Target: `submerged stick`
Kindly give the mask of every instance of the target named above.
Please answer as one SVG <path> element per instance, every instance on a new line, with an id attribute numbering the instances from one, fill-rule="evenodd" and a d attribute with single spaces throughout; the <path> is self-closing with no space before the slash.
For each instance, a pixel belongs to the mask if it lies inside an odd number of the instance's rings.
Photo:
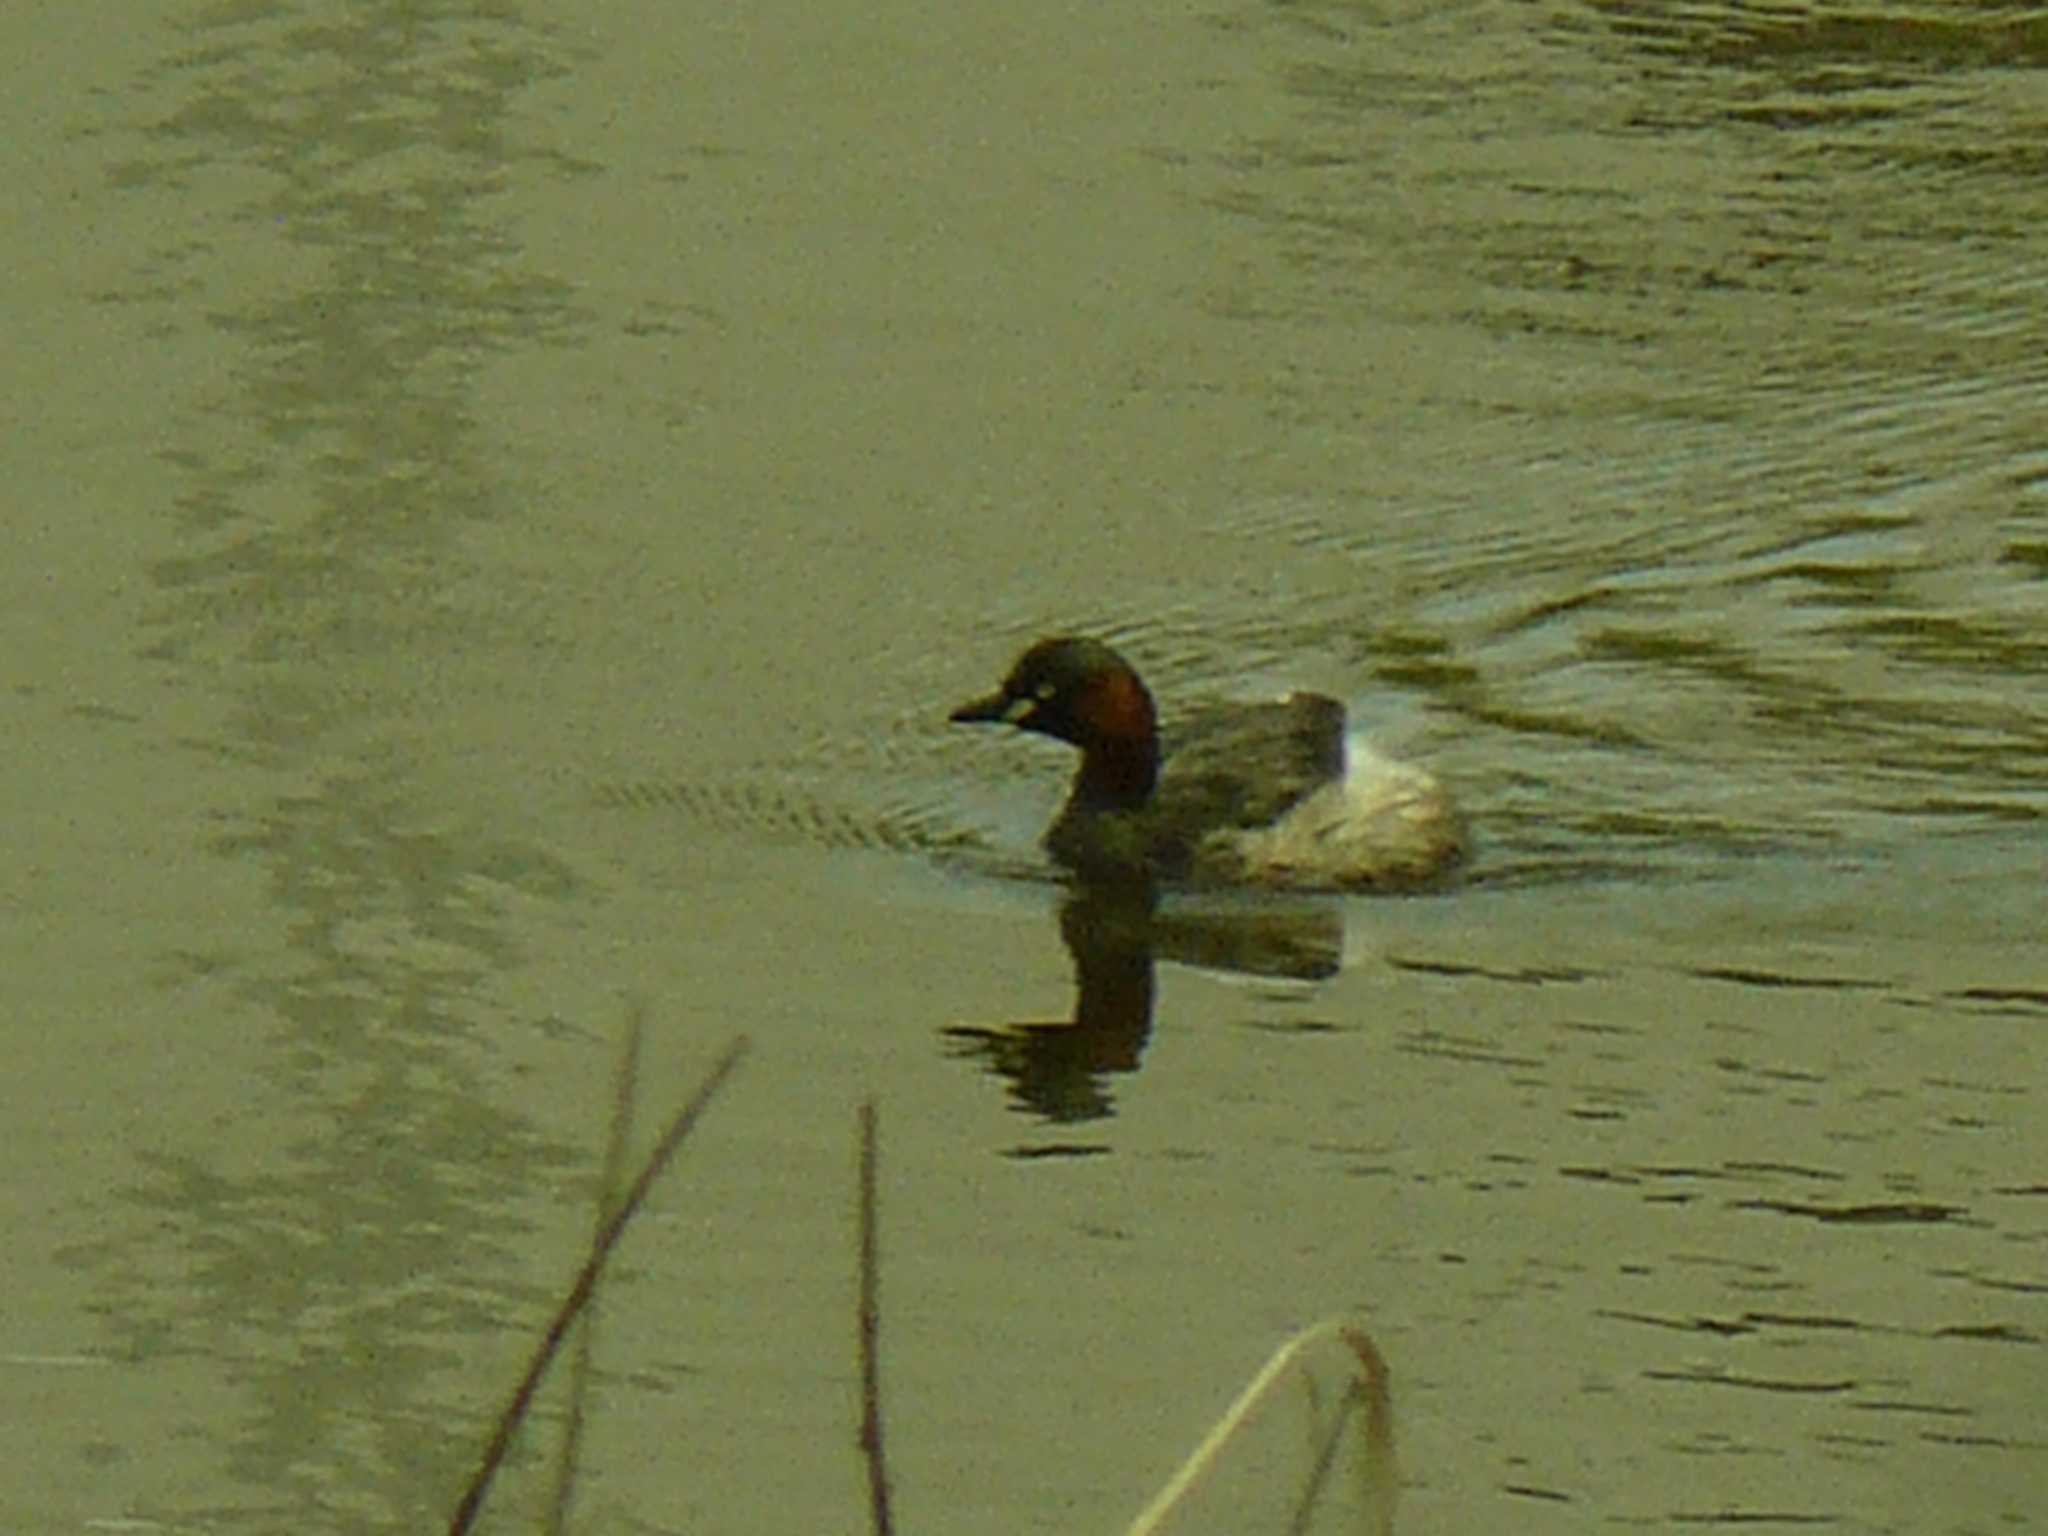
<path id="1" fill-rule="evenodd" d="M 1340 1331 L 1342 1339 L 1358 1358 L 1361 1372 L 1352 1389 L 1362 1399 L 1366 1413 L 1364 1454 L 1359 1464 L 1359 1484 L 1369 1522 L 1361 1527 L 1376 1536 L 1393 1536 L 1400 1479 L 1395 1445 L 1394 1414 L 1390 1373 L 1385 1360 L 1371 1336 L 1361 1328 L 1348 1327 Z"/>
<path id="2" fill-rule="evenodd" d="M 623 1178 L 633 1123 L 638 1072 L 645 1029 L 646 1008 L 636 1000 L 629 1011 L 625 1038 L 614 1083 L 614 1101 L 601 1178 L 596 1192 L 592 1249 L 601 1241 L 604 1225 L 613 1210 Z M 571 1362 L 566 1419 L 558 1451 L 553 1501 L 544 1528 L 547 1536 L 564 1536 L 573 1501 L 592 1370 L 598 1310 L 594 1294 L 576 1336 L 576 1349 Z"/>
<path id="3" fill-rule="evenodd" d="M 858 1264 L 859 1268 L 859 1349 L 862 1407 L 859 1442 L 868 1472 L 873 1536 L 893 1536 L 879 1385 L 879 1277 L 877 1201 L 877 1112 L 871 1098 L 860 1107 L 859 1206 Z"/>
<path id="4" fill-rule="evenodd" d="M 551 1322 L 541 1344 L 500 1420 L 469 1486 L 450 1521 L 449 1536 L 465 1536 L 473 1524 L 491 1482 L 532 1402 L 540 1381 L 574 1321 L 588 1303 L 606 1261 L 654 1183 L 749 1048 L 749 1039 L 743 1034 L 735 1037 L 701 1085 L 668 1127 L 618 1207 L 600 1229 L 589 1256 Z"/>
<path id="5" fill-rule="evenodd" d="M 1363 1400 L 1365 1388 L 1355 1381 L 1340 1398 L 1331 1423 L 1316 1445 L 1312 1463 L 1288 1526 L 1289 1536 L 1307 1536 L 1331 1471 L 1335 1464 L 1351 1414 Z"/>
<path id="6" fill-rule="evenodd" d="M 1380 1436 L 1390 1436 L 1390 1414 L 1376 1411 L 1386 1407 L 1384 1365 L 1367 1337 L 1340 1318 L 1329 1318 L 1295 1334 L 1277 1349 L 1176 1473 L 1125 1531 L 1125 1536 L 1153 1536 L 1219 1458 L 1227 1445 L 1306 1349 L 1334 1333 L 1340 1335 L 1358 1355 L 1365 1370 L 1369 1436 L 1377 1443 Z"/>

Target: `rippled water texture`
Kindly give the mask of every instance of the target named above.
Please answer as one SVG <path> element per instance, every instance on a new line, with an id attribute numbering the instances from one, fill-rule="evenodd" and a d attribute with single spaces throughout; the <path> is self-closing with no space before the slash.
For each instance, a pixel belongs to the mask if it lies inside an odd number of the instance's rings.
<path id="1" fill-rule="evenodd" d="M 2044 386 L 2040 20 L 1999 10 L 1464 6 L 1397 13 L 1287 9 L 1246 28 L 1286 96 L 1271 117 L 1187 170 L 1186 185 L 1217 213 L 1216 238 L 1246 263 L 1194 294 L 1220 376 L 1174 379 L 1172 389 L 1233 393 L 1262 419 L 1210 483 L 1115 507 L 990 509 L 1032 523 L 1043 554 L 1113 543 L 1139 570 L 1108 585 L 1077 582 L 1066 562 L 1004 561 L 974 595 L 992 609 L 963 665 L 910 673 L 940 697 L 994 673 L 1032 633 L 1069 625 L 1109 632 L 1137 655 L 1167 701 L 1312 676 L 1438 757 L 1481 810 L 1492 876 L 1665 869 L 1790 848 L 1877 859 L 1902 842 L 1967 834 L 2041 848 L 2048 476 L 2038 404 Z M 897 803 L 868 821 L 874 841 L 958 834 L 934 809 L 971 748 L 928 732 L 932 694 L 915 693 L 882 744 L 864 730 L 818 742 L 809 792 L 844 803 L 862 772 Z M 671 797 L 729 820 L 772 825 L 791 813 L 761 804 L 767 764 L 742 791 L 676 785 Z M 983 747 L 971 773 L 1002 774 L 1016 753 Z"/>
<path id="2" fill-rule="evenodd" d="M 1385 1364 L 1370 1515 L 1405 1533 L 1721 1527 L 1980 1533 L 2037 1530 L 2048 1480 L 2048 946 L 2039 932 L 2048 811 L 2048 18 L 1995 3 L 1388 3 L 1059 8 L 941 4 L 499 7 L 317 1 L 20 12 L 0 21 L 0 135 L 12 146 L 10 550 L 0 572 L 10 842 L 1 869 L 7 1109 L 0 1528 L 405 1532 L 439 1526 L 594 1222 L 624 1019 L 644 1021 L 629 1141 L 641 1147 L 736 1031 L 754 1050 L 625 1244 L 592 1344 L 575 1529 L 846 1529 L 856 1518 L 849 1205 L 855 1104 L 881 1102 L 886 1384 L 906 1527 L 1120 1529 L 1276 1341 L 1321 1315 L 1361 1314 Z M 1035 843 L 1073 765 L 1056 744 L 944 723 L 1037 635 L 1103 634 L 1137 662 L 1166 709 L 1307 685 L 1341 697 L 1377 747 L 1428 763 L 1463 801 L 1477 853 L 1458 888 L 1415 900 L 1140 902 L 1057 886 Z M 1183 1529 L 1281 1529 L 1305 1440 L 1287 1423 L 1211 1482 Z M 498 1529 L 541 1524 L 565 1391 L 554 1384 L 491 1507 Z"/>

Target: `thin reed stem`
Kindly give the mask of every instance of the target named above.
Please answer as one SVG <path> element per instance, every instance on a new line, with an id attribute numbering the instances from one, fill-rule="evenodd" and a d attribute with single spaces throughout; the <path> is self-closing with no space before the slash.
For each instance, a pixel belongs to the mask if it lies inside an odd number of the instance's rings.
<path id="1" fill-rule="evenodd" d="M 622 1185 L 633 1122 L 639 1065 L 645 1031 L 646 1007 L 637 999 L 630 1007 L 614 1087 L 613 1108 L 601 1176 L 595 1193 L 592 1244 L 598 1243 Z M 546 1536 L 565 1536 L 574 1498 L 577 1469 L 585 1426 L 599 1310 L 594 1295 L 576 1333 L 576 1348 L 571 1361 L 566 1418 L 558 1450 L 554 1496 L 545 1526 Z"/>
<path id="2" fill-rule="evenodd" d="M 589 1301 L 604 1265 L 652 1186 L 750 1047 L 747 1036 L 736 1036 L 699 1088 L 671 1123 L 615 1212 L 604 1224 L 587 1259 L 550 1325 L 524 1376 L 500 1418 L 479 1465 L 450 1522 L 449 1536 L 466 1536 L 516 1432 L 529 1409 L 540 1382 L 569 1329 Z"/>
<path id="3" fill-rule="evenodd" d="M 1302 1352 L 1311 1345 L 1343 1328 L 1340 1319 L 1328 1319 L 1292 1336 L 1277 1349 L 1177 1472 L 1125 1531 L 1125 1536 L 1149 1536 L 1159 1529 L 1221 1455 L 1222 1451 Z"/>
<path id="4" fill-rule="evenodd" d="M 879 1384 L 879 1278 L 877 1172 L 878 1162 L 877 1111 L 872 1099 L 860 1106 L 859 1209 L 859 1344 L 862 1408 L 859 1442 L 868 1472 L 873 1536 L 892 1536 L 893 1531 Z"/>

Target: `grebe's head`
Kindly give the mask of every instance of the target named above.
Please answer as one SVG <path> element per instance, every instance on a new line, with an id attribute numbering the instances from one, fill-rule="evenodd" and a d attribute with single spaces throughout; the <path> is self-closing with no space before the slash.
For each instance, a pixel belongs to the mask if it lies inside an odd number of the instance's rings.
<path id="1" fill-rule="evenodd" d="M 1086 637 L 1055 637 L 1038 641 L 1021 655 L 997 692 L 958 707 L 948 717 L 954 723 L 1005 723 L 1062 740 L 1081 748 L 1085 755 L 1104 752 L 1118 758 L 1142 760 L 1148 764 L 1146 790 L 1157 759 L 1156 715 L 1151 697 L 1134 669 L 1111 646 Z"/>

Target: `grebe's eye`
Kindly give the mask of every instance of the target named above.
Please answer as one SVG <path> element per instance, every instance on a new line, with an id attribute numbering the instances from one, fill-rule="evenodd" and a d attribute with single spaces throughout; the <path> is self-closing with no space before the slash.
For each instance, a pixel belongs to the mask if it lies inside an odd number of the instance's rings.
<path id="1" fill-rule="evenodd" d="M 1036 685 L 1032 691 L 1035 701 L 1042 704 L 1051 702 L 1059 691 L 1057 684 L 1050 680 L 1043 680 Z"/>

